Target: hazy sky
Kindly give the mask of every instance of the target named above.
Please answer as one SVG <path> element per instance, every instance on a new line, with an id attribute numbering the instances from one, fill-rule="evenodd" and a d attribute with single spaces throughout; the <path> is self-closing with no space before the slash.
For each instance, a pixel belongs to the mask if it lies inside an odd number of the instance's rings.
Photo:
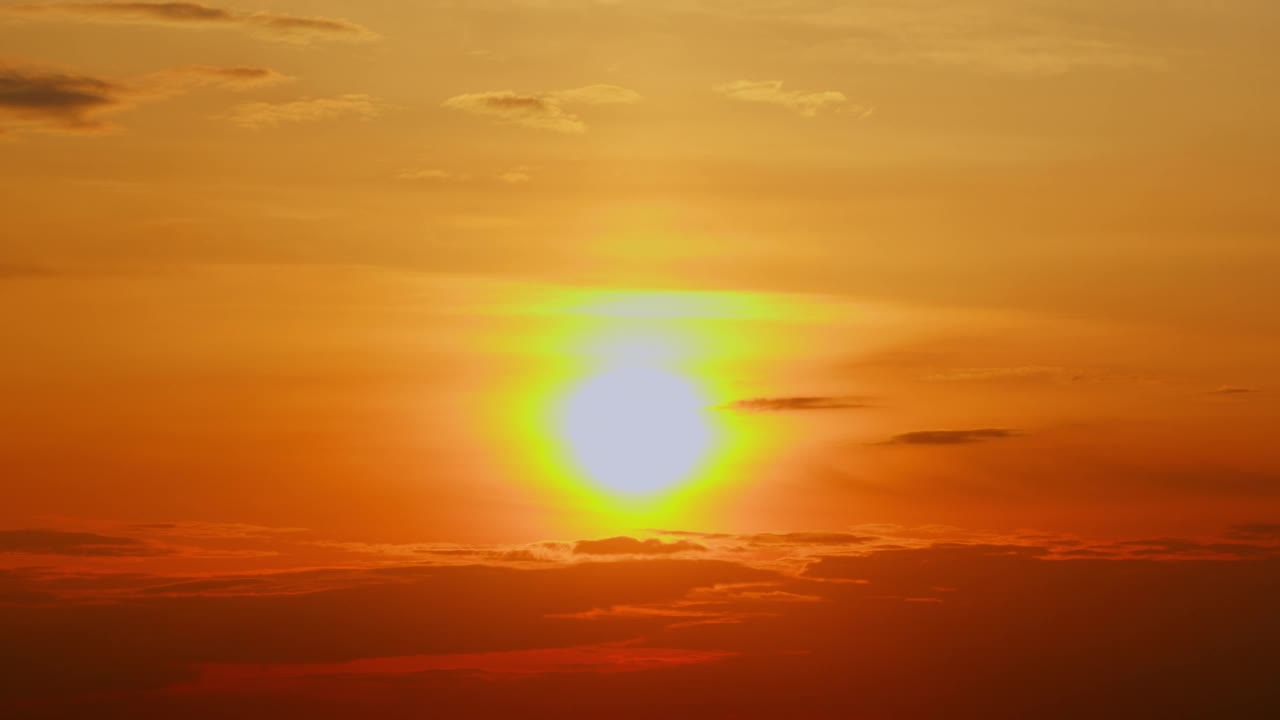
<path id="1" fill-rule="evenodd" d="M 16 597 L 78 597 L 67 577 L 108 595 L 144 596 L 174 578 L 224 583 L 226 572 L 321 573 L 306 593 L 378 583 L 358 573 L 462 557 L 513 577 L 552 593 L 628 565 L 671 581 L 664 611 L 643 595 L 539 606 L 530 618 L 589 612 L 627 616 L 618 632 L 555 635 L 570 656 L 484 655 L 545 649 L 549 635 L 460 645 L 399 673 L 610 662 L 633 628 L 726 592 L 743 605 L 706 626 L 742 624 L 763 591 L 841 604 L 859 581 L 916 552 L 1049 588 L 1074 581 L 1045 557 L 1110 557 L 1117 563 L 1196 557 L 1156 582 L 1198 588 L 1202 570 L 1255 589 L 1276 571 L 1215 570 L 1208 561 L 1272 555 L 1280 501 L 1280 405 L 1275 378 L 1280 359 L 1280 5 L 1270 0 L 457 0 L 247 0 L 241 5 L 134 2 L 0 2 L 0 521 L 0 563 Z M 711 635 L 639 652 L 633 669 L 714 663 L 770 644 L 747 631 L 731 640 Z M 349 652 L 270 651 L 245 662 L 343 662 L 437 651 L 393 644 Z M 200 694 L 277 672 L 207 668 L 187 691 Z M 802 598 L 772 616 L 821 635 Z M 1124 572 L 1089 568 L 1082 581 L 1123 594 Z M 1020 547 L 998 570 L 987 555 L 942 547 Z M 640 544 L 596 553 L 580 543 L 615 535 Z M 169 688 L 169 675 L 146 664 L 147 684 Z M 916 717 L 885 699 L 884 717 Z M 931 660 L 896 658 L 917 673 Z"/>

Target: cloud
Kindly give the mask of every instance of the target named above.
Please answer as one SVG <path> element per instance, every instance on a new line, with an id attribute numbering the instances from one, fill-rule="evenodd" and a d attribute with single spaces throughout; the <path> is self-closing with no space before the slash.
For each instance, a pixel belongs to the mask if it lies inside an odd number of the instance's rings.
<path id="1" fill-rule="evenodd" d="M 195 682 L 175 688 L 184 691 L 245 691 L 256 687 L 267 689 L 275 687 L 283 680 L 332 676 L 341 678 L 406 675 L 438 671 L 475 671 L 489 675 L 539 675 L 551 673 L 601 673 L 640 672 L 719 660 L 737 654 L 730 652 L 674 648 L 646 647 L 627 642 L 615 642 L 596 645 L 470 653 L 450 653 L 368 658 L 332 663 L 258 665 L 238 664 L 207 664 L 199 667 L 199 676 Z"/>
<path id="2" fill-rule="evenodd" d="M 1018 431 L 1009 429 L 993 428 L 966 430 L 938 430 L 909 432 L 894 436 L 883 444 L 902 445 L 950 445 L 975 443 L 993 439 L 999 439 L 1015 437 L 1019 435 Z"/>
<path id="3" fill-rule="evenodd" d="M 189 539 L 246 539 L 269 538 L 308 532 L 306 528 L 265 526 L 243 523 L 226 523 L 195 521 L 180 521 L 176 522 L 138 523 L 127 526 L 130 531 L 140 531 L 150 535 L 159 535 Z"/>
<path id="4" fill-rule="evenodd" d="M 546 93 L 520 94 L 510 90 L 491 91 L 463 94 L 449 98 L 442 103 L 444 107 L 478 115 L 495 118 L 500 124 L 512 125 L 568 134 L 580 134 L 586 132 L 587 126 L 580 117 L 566 109 L 566 105 L 587 105 L 632 104 L 640 101 L 641 97 L 630 89 L 609 85 L 592 85 L 579 88 Z"/>
<path id="5" fill-rule="evenodd" d="M 924 378 L 929 381 L 952 382 L 972 382 L 1030 380 L 1042 380 L 1071 383 L 1098 376 L 1097 371 L 1051 366 L 1017 366 L 1013 367 L 995 367 L 959 368 L 935 373 Z"/>
<path id="6" fill-rule="evenodd" d="M 507 184 L 524 184 L 532 181 L 531 169 L 527 166 L 516 166 L 498 175 L 498 179 Z"/>
<path id="7" fill-rule="evenodd" d="M 513 167 L 503 172 L 492 175 L 482 175 L 478 176 L 471 173 L 462 173 L 439 168 L 407 168 L 401 171 L 396 177 L 400 180 L 430 182 L 469 182 L 475 180 L 493 180 L 510 185 L 526 184 L 532 181 L 532 168 L 523 165 Z"/>
<path id="8" fill-rule="evenodd" d="M 0 632 L 14 661 L 0 677 L 0 692 L 14 717 L 179 717 L 196 720 L 231 717 L 417 718 L 427 706 L 435 716 L 454 718 L 534 717 L 643 719 L 715 715 L 745 718 L 927 717 L 939 707 L 955 718 L 1202 717 L 1271 717 L 1279 701 L 1275 690 L 1279 559 L 1211 560 L 1047 558 L 1042 547 L 955 543 L 817 557 L 798 573 L 701 559 L 616 560 L 547 568 L 405 566 L 173 578 L 137 573 L 56 574 L 43 570 L 0 571 Z M 56 600 L 69 587 L 158 586 L 169 590 L 122 597 L 109 594 Z M 1044 697 L 1056 698 L 1046 716 Z"/>
<path id="9" fill-rule="evenodd" d="M 734 536 L 738 540 L 763 545 L 839 545 L 862 544 L 875 540 L 876 536 L 834 532 L 791 532 L 787 533 L 759 533 Z"/>
<path id="10" fill-rule="evenodd" d="M 605 84 L 595 84 L 587 86 L 554 92 L 549 95 L 558 102 L 565 104 L 605 105 L 609 104 L 634 104 L 642 101 L 642 96 L 632 90 L 618 86 Z"/>
<path id="11" fill-rule="evenodd" d="M 11 131 L 29 131 L 88 134 L 108 132 L 115 128 L 103 116 L 132 108 L 139 103 L 169 98 L 199 87 L 214 87 L 239 91 L 284 82 L 290 78 L 270 68 L 247 66 L 224 67 L 205 65 L 194 65 L 157 72 L 129 82 L 109 80 L 71 73 L 13 65 L 0 66 L 0 133 Z"/>
<path id="12" fill-rule="evenodd" d="M 30 278 L 47 277 L 59 274 L 55 269 L 49 267 L 38 265 L 4 263 L 0 263 L 0 279 L 23 279 Z"/>
<path id="13" fill-rule="evenodd" d="M 367 41 L 377 39 L 378 35 L 366 27 L 343 19 L 298 16 L 268 13 L 247 13 L 190 2 L 85 2 L 81 3 L 50 3 L 21 5 L 8 9 L 7 14 L 30 19 L 52 18 L 103 24 L 140 24 L 195 28 L 235 28 L 261 37 L 288 42 L 305 43 L 318 39 L 349 41 Z"/>
<path id="14" fill-rule="evenodd" d="M 383 104 L 372 96 L 361 94 L 350 94 L 332 97 L 308 98 L 279 103 L 257 102 L 247 103 L 236 106 L 226 116 L 231 122 L 244 128 L 256 130 L 277 127 L 287 124 L 311 122 L 338 117 L 353 117 L 361 119 L 370 119 L 380 116 L 383 111 Z"/>
<path id="15" fill-rule="evenodd" d="M 774 105 L 786 108 L 806 117 L 814 117 L 821 113 L 836 112 L 865 116 L 871 114 L 871 109 L 864 106 L 850 105 L 847 97 L 840 91 L 795 91 L 782 89 L 783 81 L 755 81 L 743 80 L 715 86 L 713 90 L 727 98 L 740 101 Z"/>
<path id="16" fill-rule="evenodd" d="M 88 76 L 14 67 L 0 66 L 0 132 L 17 129 L 75 133 L 94 133 L 106 131 L 110 126 L 102 119 L 103 115 L 131 107 L 130 90 L 121 84 Z"/>
<path id="17" fill-rule="evenodd" d="M 83 532 L 72 532 L 44 529 L 0 530 L 0 552 L 77 556 L 122 557 L 153 556 L 163 552 L 139 540 L 125 537 L 115 537 Z"/>
<path id="18" fill-rule="evenodd" d="M 726 409 L 753 412 L 780 412 L 863 408 L 870 407 L 862 400 L 857 398 L 836 396 L 794 396 L 792 397 L 771 397 L 753 398 L 735 401 L 724 406 Z"/>
<path id="19" fill-rule="evenodd" d="M 426 168 L 422 169 L 407 169 L 403 170 L 396 176 L 398 179 L 410 181 L 440 181 L 463 180 L 468 179 L 468 176 L 463 175 L 459 175 L 449 171 L 435 168 Z"/>
<path id="20" fill-rule="evenodd" d="M 1052 75 L 1088 68 L 1159 70 L 1167 66 L 1166 52 L 1139 39 L 1145 14 L 1111 14 L 1104 23 L 1099 15 L 1087 16 L 1064 12 L 1072 4 L 1061 0 L 1022 4 L 1005 0 L 973 0 L 961 3 L 939 3 L 928 0 L 881 0 L 856 4 L 831 0 L 795 2 L 763 0 L 681 0 L 681 11 L 696 3 L 703 11 L 733 18 L 739 25 L 765 27 L 794 54 L 814 62 L 929 66 L 1018 75 Z"/>
<path id="21" fill-rule="evenodd" d="M 1280 541 L 1280 523 L 1253 523 L 1233 526 L 1228 532 L 1226 536 L 1236 539 L 1242 539 L 1268 541 Z"/>
<path id="22" fill-rule="evenodd" d="M 708 549 L 704 546 L 690 541 L 682 540 L 667 542 L 654 538 L 643 540 L 625 536 L 620 536 L 606 539 L 577 541 L 574 545 L 572 552 L 577 555 L 666 555 L 687 552 L 703 552 Z"/>
<path id="23" fill-rule="evenodd" d="M 294 79 L 271 68 L 251 66 L 226 66 L 192 65 L 152 75 L 151 79 L 162 87 L 166 82 L 174 85 L 176 89 L 184 89 L 195 86 L 211 86 L 238 91 L 242 91 L 284 83 Z"/>
<path id="24" fill-rule="evenodd" d="M 1223 395 L 1235 395 L 1248 394 L 1256 392 L 1256 388 L 1236 386 L 1224 385 L 1208 392 L 1208 394 Z"/>

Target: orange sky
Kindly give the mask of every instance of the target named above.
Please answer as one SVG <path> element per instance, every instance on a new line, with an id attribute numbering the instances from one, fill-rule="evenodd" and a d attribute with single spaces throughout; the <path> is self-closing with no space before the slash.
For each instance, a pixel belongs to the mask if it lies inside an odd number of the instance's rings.
<path id="1" fill-rule="evenodd" d="M 789 652 L 822 669 L 865 661 L 823 641 L 822 626 L 855 631 L 835 609 L 899 597 L 881 622 L 915 622 L 923 604 L 947 604 L 951 579 L 917 579 L 913 552 L 966 582 L 987 572 L 1044 590 L 1077 576 L 1114 603 L 1099 623 L 1125 625 L 1159 587 L 1182 587 L 1209 612 L 1208 577 L 1273 595 L 1280 486 L 1276 368 L 1280 366 L 1280 94 L 1280 5 L 1262 0 L 959 0 L 495 0 L 420 2 L 283 0 L 237 4 L 0 1 L 0 556 L 0 593 L 53 631 L 112 620 L 91 613 L 186 612 L 242 594 L 156 591 L 175 583 L 265 584 L 251 613 L 326 616 L 364 592 L 402 621 L 404 604 L 457 587 L 484 606 L 479 571 L 547 595 L 512 620 L 492 607 L 454 620 L 507 627 L 506 642 L 359 643 L 330 638 L 237 656 L 207 637 L 183 649 L 138 646 L 125 658 L 148 690 L 102 712 L 163 714 L 195 697 L 281 692 L 300 716 L 331 674 L 349 678 L 351 698 L 374 693 L 361 677 L 430 677 L 379 712 L 483 692 L 447 672 L 540 677 L 530 695 L 551 704 L 565 667 L 607 675 L 624 696 L 632 673 L 702 677 L 711 698 Z M 869 717 L 935 717 L 884 698 L 864 707 Z M 887 662 L 905 672 L 926 672 L 936 661 L 907 647 Z M 928 626 L 958 647 L 979 642 L 943 622 Z M 625 571 L 651 578 L 663 591 L 631 593 Z M 69 678 L 68 697 L 111 689 Z M 576 548 L 608 537 L 623 544 L 604 553 Z M 857 596 L 862 579 L 892 588 Z M 1138 593 L 1125 578 L 1160 576 Z M 778 710 L 763 696 L 742 707 Z"/>

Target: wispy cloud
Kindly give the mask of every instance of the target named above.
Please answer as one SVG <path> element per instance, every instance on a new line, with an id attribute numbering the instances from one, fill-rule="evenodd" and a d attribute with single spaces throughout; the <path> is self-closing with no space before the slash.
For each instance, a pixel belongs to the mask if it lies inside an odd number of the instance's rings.
<path id="1" fill-rule="evenodd" d="M 226 66 L 192 65 L 149 75 L 147 81 L 162 90 L 167 82 L 176 89 L 183 90 L 191 87 L 210 86 L 239 91 L 249 90 L 288 82 L 293 78 L 270 68 L 250 66 Z"/>
<path id="2" fill-rule="evenodd" d="M 516 166 L 498 175 L 498 179 L 507 184 L 523 184 L 531 182 L 533 178 L 532 173 L 532 168 L 525 166 Z"/>
<path id="3" fill-rule="evenodd" d="M 785 412 L 823 410 L 852 409 L 869 407 L 865 400 L 859 398 L 839 396 L 791 396 L 789 397 L 766 397 L 738 400 L 723 406 L 728 409 L 751 412 Z"/>
<path id="4" fill-rule="evenodd" d="M 199 87 L 214 87 L 239 91 L 286 81 L 288 77 L 270 68 L 245 66 L 228 67 L 196 65 L 156 72 L 130 81 L 118 81 L 69 72 L 17 65 L 0 65 L 0 134 L 9 131 L 33 131 L 84 134 L 102 133 L 115 129 L 105 116 L 133 108 L 139 103 L 171 97 Z"/>
<path id="5" fill-rule="evenodd" d="M 868 106 L 851 104 L 844 93 L 837 91 L 806 91 L 784 90 L 782 81 L 773 80 L 767 81 L 743 80 L 715 86 L 713 90 L 724 97 L 739 101 L 779 106 L 788 109 L 806 117 L 814 117 L 820 114 L 837 112 L 861 116 L 869 115 L 873 110 Z"/>
<path id="6" fill-rule="evenodd" d="M 372 96 L 361 94 L 349 94 L 332 97 L 306 98 L 279 103 L 255 102 L 242 104 L 233 108 L 226 116 L 229 121 L 244 128 L 257 130 L 289 124 L 304 123 L 340 117 L 352 117 L 360 119 L 370 119 L 380 116 L 384 109 L 383 103 Z"/>
<path id="7" fill-rule="evenodd" d="M 1249 387 L 1226 385 L 1210 390 L 1208 394 L 1223 395 L 1242 395 L 1257 392 L 1255 388 Z"/>
<path id="8" fill-rule="evenodd" d="M 495 174 L 483 173 L 463 172 L 435 167 L 407 168 L 400 171 L 396 176 L 399 180 L 433 183 L 448 182 L 495 181 L 510 185 L 517 185 L 526 184 L 533 181 L 533 168 L 528 166 L 520 165 Z"/>
<path id="9" fill-rule="evenodd" d="M 80 3 L 41 3 L 18 5 L 4 11 L 8 16 L 31 19 L 58 19 L 101 24 L 140 24 L 195 28 L 225 28 L 238 29 L 262 37 L 286 42 L 305 43 L 315 40 L 366 41 L 377 39 L 378 35 L 366 27 L 344 19 L 280 14 L 262 12 L 250 13 L 190 2 L 84 2 Z"/>
<path id="10" fill-rule="evenodd" d="M 71 532 L 47 529 L 22 529 L 18 530 L 0 530 L 0 552 L 15 553 L 102 557 L 133 557 L 163 554 L 162 550 L 135 538 L 109 536 L 84 532 Z"/>
<path id="11" fill-rule="evenodd" d="M 416 168 L 403 170 L 396 175 L 397 179 L 409 181 L 446 181 L 467 180 L 470 176 L 462 175 L 450 171 L 437 168 Z"/>
<path id="12" fill-rule="evenodd" d="M 1019 436 L 1019 432 L 1015 430 L 999 428 L 983 428 L 963 430 L 940 430 L 918 431 L 898 434 L 881 444 L 890 445 L 951 445 L 977 443 L 989 440 L 1009 438 Z"/>
<path id="13" fill-rule="evenodd" d="M 573 105 L 633 104 L 640 101 L 642 96 L 629 89 L 611 85 L 592 85 L 583 87 L 553 92 L 526 94 L 505 90 L 462 94 L 444 100 L 443 107 L 493 118 L 499 123 L 569 134 L 579 134 L 587 131 L 587 125 L 580 117 L 565 107 Z"/>
<path id="14" fill-rule="evenodd" d="M 1226 535 L 1230 538 L 1269 541 L 1280 541 L 1280 523 L 1251 523 L 1233 526 Z"/>
<path id="15" fill-rule="evenodd" d="M 1072 4 L 1061 0 L 1032 3 L 979 0 L 957 3 L 939 3 L 928 0 L 873 0 L 857 3 L 816 0 L 809 2 L 729 2 L 721 0 L 685 0 L 669 5 L 685 12 L 692 3 L 707 12 L 729 17 L 747 23 L 766 25 L 774 32 L 793 39 L 796 55 L 831 62 L 852 61 L 864 64 L 927 65 L 1013 75 L 1051 75 L 1092 68 L 1159 70 L 1168 64 L 1162 49 L 1135 42 L 1136 33 L 1126 35 L 1091 20 L 1089 15 L 1064 11 Z"/>

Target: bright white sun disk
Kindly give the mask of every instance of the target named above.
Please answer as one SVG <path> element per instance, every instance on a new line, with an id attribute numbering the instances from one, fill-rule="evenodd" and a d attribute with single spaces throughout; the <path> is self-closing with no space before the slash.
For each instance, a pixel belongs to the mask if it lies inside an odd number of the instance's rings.
<path id="1" fill-rule="evenodd" d="M 603 370 L 585 379 L 567 395 L 561 409 L 561 435 L 574 462 L 589 479 L 616 493 L 630 495 L 650 495 L 687 480 L 696 473 L 712 444 L 712 426 L 707 415 L 707 400 L 692 381 L 670 370 L 652 367 L 626 366 Z"/>

